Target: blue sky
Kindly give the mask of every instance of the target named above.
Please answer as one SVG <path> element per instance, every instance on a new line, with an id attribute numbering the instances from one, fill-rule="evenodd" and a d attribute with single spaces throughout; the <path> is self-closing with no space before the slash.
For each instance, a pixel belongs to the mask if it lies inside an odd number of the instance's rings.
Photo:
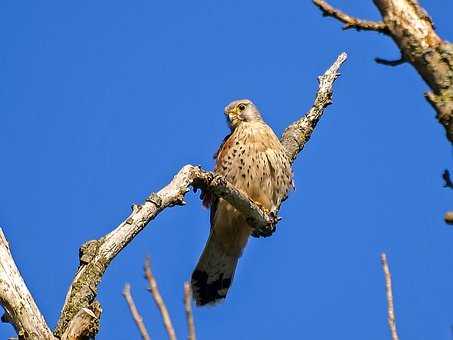
<path id="1" fill-rule="evenodd" d="M 245 97 L 253 99 L 277 134 L 309 108 L 317 86 L 316 79 L 343 50 L 350 55 L 335 86 L 334 101 L 294 166 L 296 189 L 282 207 L 278 232 L 271 239 L 251 240 L 242 258 L 228 300 L 215 307 L 194 310 L 199 339 L 271 339 L 288 338 L 377 340 L 388 338 L 384 284 L 379 258 L 380 252 L 387 251 L 394 280 L 394 292 L 400 337 L 408 339 L 451 339 L 450 328 L 453 323 L 453 231 L 443 223 L 442 216 L 452 205 L 452 193 L 442 187 L 441 171 L 452 166 L 452 150 L 423 95 L 427 88 L 410 65 L 391 68 L 374 64 L 373 57 L 397 58 L 400 54 L 390 39 L 372 32 L 342 31 L 335 20 L 323 18 L 310 1 L 120 1 L 1 1 L 0 24 L 1 39 L 0 76 L 0 223 L 9 239 L 15 259 L 50 326 L 54 326 L 78 262 L 78 247 L 84 242 L 109 232 L 129 214 L 131 204 L 164 186 L 185 163 L 199 164 L 210 170 L 213 165 L 212 155 L 227 132 L 222 109 L 231 100 Z M 189 277 L 209 233 L 209 212 L 202 208 L 197 195 L 189 193 L 187 206 L 164 211 L 111 263 L 98 292 L 104 311 L 99 339 L 139 339 L 121 292 L 125 283 L 130 281 L 137 304 L 154 339 L 165 338 L 160 317 L 146 289 L 142 269 L 145 255 L 152 256 L 154 269 L 180 338 L 186 337 L 182 300 L 183 282 Z M 423 1 L 442 36 L 453 38 L 453 2 Z M 371 2 L 334 1 L 336 5 L 356 15 L 374 20 L 380 16 Z M 0 339 L 15 334 L 9 324 L 0 325 Z"/>

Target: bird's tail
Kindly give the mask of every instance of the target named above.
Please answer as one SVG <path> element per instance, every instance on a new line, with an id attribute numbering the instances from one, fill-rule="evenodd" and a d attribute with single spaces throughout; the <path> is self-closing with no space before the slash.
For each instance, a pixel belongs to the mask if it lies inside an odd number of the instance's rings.
<path id="1" fill-rule="evenodd" d="M 209 304 L 215 304 L 225 298 L 232 281 L 240 254 L 227 254 L 223 245 L 219 238 L 215 233 L 211 233 L 208 241 L 195 269 L 192 274 L 191 283 L 193 292 L 193 296 L 197 305 L 201 306 Z"/>

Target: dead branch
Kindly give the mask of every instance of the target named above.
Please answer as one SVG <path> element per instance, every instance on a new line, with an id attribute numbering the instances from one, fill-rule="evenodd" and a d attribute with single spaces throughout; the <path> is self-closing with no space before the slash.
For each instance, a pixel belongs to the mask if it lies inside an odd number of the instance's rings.
<path id="1" fill-rule="evenodd" d="M 432 21 L 428 14 L 420 5 L 417 0 L 373 0 L 381 14 L 385 28 L 385 33 L 391 37 L 399 47 L 404 60 L 410 62 L 431 89 L 424 96 L 437 112 L 437 119 L 444 127 L 448 140 L 453 144 L 453 45 L 437 35 Z M 324 1 L 314 0 L 315 4 L 325 13 L 326 8 L 332 7 Z M 337 15 L 330 15 L 345 23 L 344 17 Z M 325 4 L 320 7 L 320 3 Z"/>
<path id="2" fill-rule="evenodd" d="M 143 319 L 136 306 L 131 293 L 131 288 L 130 284 L 125 284 L 125 286 L 122 294 L 125 299 L 127 303 L 134 321 L 136 324 L 139 330 L 141 336 L 143 340 L 151 340 L 151 339 L 145 325 L 143 321 Z"/>
<path id="3" fill-rule="evenodd" d="M 58 337 L 63 334 L 68 322 L 83 308 L 90 309 L 90 305 L 95 301 L 97 287 L 105 271 L 112 260 L 147 224 L 166 208 L 184 204 L 184 195 L 189 191 L 189 187 L 204 188 L 223 198 L 234 206 L 246 216 L 250 224 L 259 227 L 266 227 L 276 223 L 276 218 L 263 212 L 255 203 L 229 183 L 223 177 L 217 176 L 198 167 L 190 165 L 185 165 L 168 185 L 156 193 L 151 194 L 142 205 L 134 205 L 130 216 L 111 232 L 98 240 L 87 241 L 80 249 L 80 263 L 79 268 L 68 292 L 62 312 L 55 333 Z"/>
<path id="4" fill-rule="evenodd" d="M 158 288 L 157 282 L 152 272 L 151 267 L 151 262 L 148 257 L 145 261 L 144 271 L 145 269 L 145 276 L 148 282 L 149 286 L 149 291 L 150 291 L 154 301 L 160 312 L 162 317 L 164 326 L 170 340 L 176 340 L 176 334 L 173 326 L 171 320 L 168 310 Z"/>
<path id="5" fill-rule="evenodd" d="M 88 338 L 94 338 L 98 331 L 100 326 L 99 321 L 102 310 L 100 305 L 96 300 L 96 303 L 91 305 L 90 309 L 86 308 L 82 308 L 71 321 L 65 331 L 61 338 L 63 340 L 84 340 Z"/>
<path id="6" fill-rule="evenodd" d="M 19 271 L 14 261 L 7 241 L 2 229 L 0 227 L 0 302 L 5 310 L 5 315 L 2 317 L 2 321 L 11 323 L 14 327 L 20 339 L 55 339 L 47 324 L 43 316 L 40 312 Z"/>
<path id="7" fill-rule="evenodd" d="M 387 304 L 388 323 L 391 334 L 391 340 L 398 340 L 399 338 L 397 332 L 395 315 L 392 288 L 392 282 L 391 275 L 386 255 L 385 253 L 381 253 L 381 262 L 384 274 L 386 290 Z"/>
<path id="8" fill-rule="evenodd" d="M 100 304 L 96 300 L 98 286 L 111 261 L 122 251 L 147 224 L 166 208 L 185 204 L 184 197 L 190 188 L 207 190 L 224 199 L 232 205 L 246 217 L 248 223 L 257 230 L 265 231 L 273 228 L 278 220 L 277 216 L 264 212 L 251 200 L 222 177 L 203 170 L 197 166 L 185 165 L 169 184 L 156 193 L 152 193 L 142 204 L 132 205 L 132 212 L 122 223 L 109 233 L 98 239 L 89 241 L 81 246 L 79 254 L 80 264 L 69 289 L 54 333 L 56 337 L 61 339 L 94 336 L 99 330 Z M 3 245 L 1 263 L 3 267 L 0 277 L 7 276 L 0 284 L 4 288 L 0 294 L 0 302 L 8 312 L 5 319 L 13 320 L 19 335 L 25 339 L 54 339 L 23 281 L 9 253 L 6 241 L 2 235 Z M 314 105 L 306 115 L 288 127 L 283 134 L 281 141 L 293 162 L 310 137 L 325 109 L 331 102 L 333 84 L 338 75 L 339 68 L 348 56 L 343 52 L 331 67 L 319 79 L 319 86 Z M 12 288 L 11 278 L 19 284 Z"/>
<path id="9" fill-rule="evenodd" d="M 334 82 L 339 76 L 339 68 L 347 58 L 347 54 L 343 52 L 338 57 L 336 60 L 324 74 L 318 77 L 318 82 L 319 84 L 314 103 L 311 109 L 300 119 L 292 124 L 285 130 L 281 139 L 281 142 L 285 149 L 289 158 L 294 161 L 298 154 L 309 140 L 319 120 L 323 114 L 326 107 L 332 104 L 333 86 Z"/>
<path id="10" fill-rule="evenodd" d="M 184 307 L 186 316 L 188 331 L 188 340 L 196 340 L 196 335 L 194 322 L 192 310 L 192 292 L 191 287 L 189 282 L 185 282 L 184 285 Z"/>
<path id="11" fill-rule="evenodd" d="M 340 10 L 333 7 L 325 1 L 321 0 L 313 0 L 313 2 L 322 12 L 324 16 L 329 16 L 334 18 L 345 24 L 343 27 L 344 30 L 350 29 L 352 28 L 358 31 L 362 30 L 366 30 L 375 31 L 383 33 L 387 33 L 386 25 L 382 22 L 368 21 L 353 17 Z"/>

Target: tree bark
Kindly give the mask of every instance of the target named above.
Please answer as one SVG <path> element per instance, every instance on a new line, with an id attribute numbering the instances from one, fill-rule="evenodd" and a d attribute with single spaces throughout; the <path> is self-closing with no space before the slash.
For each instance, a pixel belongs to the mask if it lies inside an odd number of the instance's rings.
<path id="1" fill-rule="evenodd" d="M 425 93 L 426 98 L 436 111 L 438 120 L 444 128 L 448 140 L 453 144 L 453 45 L 439 37 L 435 30 L 432 20 L 427 13 L 420 5 L 417 0 L 372 0 L 380 12 L 383 21 L 371 25 L 366 21 L 352 17 L 338 9 L 334 8 L 325 1 L 321 0 L 313 0 L 314 4 L 320 8 L 324 15 L 333 17 L 351 27 L 360 30 L 372 30 L 382 33 L 391 37 L 400 49 L 402 58 L 393 62 L 387 62 L 380 59 L 375 60 L 381 63 L 392 66 L 398 65 L 405 61 L 410 63 L 425 81 L 432 91 Z"/>

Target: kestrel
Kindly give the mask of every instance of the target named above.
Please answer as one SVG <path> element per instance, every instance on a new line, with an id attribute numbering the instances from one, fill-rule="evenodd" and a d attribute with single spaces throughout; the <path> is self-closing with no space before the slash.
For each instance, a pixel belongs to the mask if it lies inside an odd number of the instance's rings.
<path id="1" fill-rule="evenodd" d="M 282 201 L 286 198 L 287 194 L 293 183 L 291 165 L 283 147 L 274 132 L 264 121 L 256 106 L 250 100 L 244 99 L 231 102 L 225 109 L 225 113 L 231 132 L 225 139 L 216 155 L 215 173 L 222 175 L 237 188 L 245 193 L 262 208 L 270 212 L 276 212 Z M 238 260 L 242 253 L 253 230 L 247 223 L 243 215 L 232 206 L 221 198 L 217 198 L 205 192 L 204 201 L 205 206 L 211 207 L 211 228 L 209 238 L 191 278 L 193 295 L 197 305 L 213 304 L 225 298 L 232 281 Z"/>

